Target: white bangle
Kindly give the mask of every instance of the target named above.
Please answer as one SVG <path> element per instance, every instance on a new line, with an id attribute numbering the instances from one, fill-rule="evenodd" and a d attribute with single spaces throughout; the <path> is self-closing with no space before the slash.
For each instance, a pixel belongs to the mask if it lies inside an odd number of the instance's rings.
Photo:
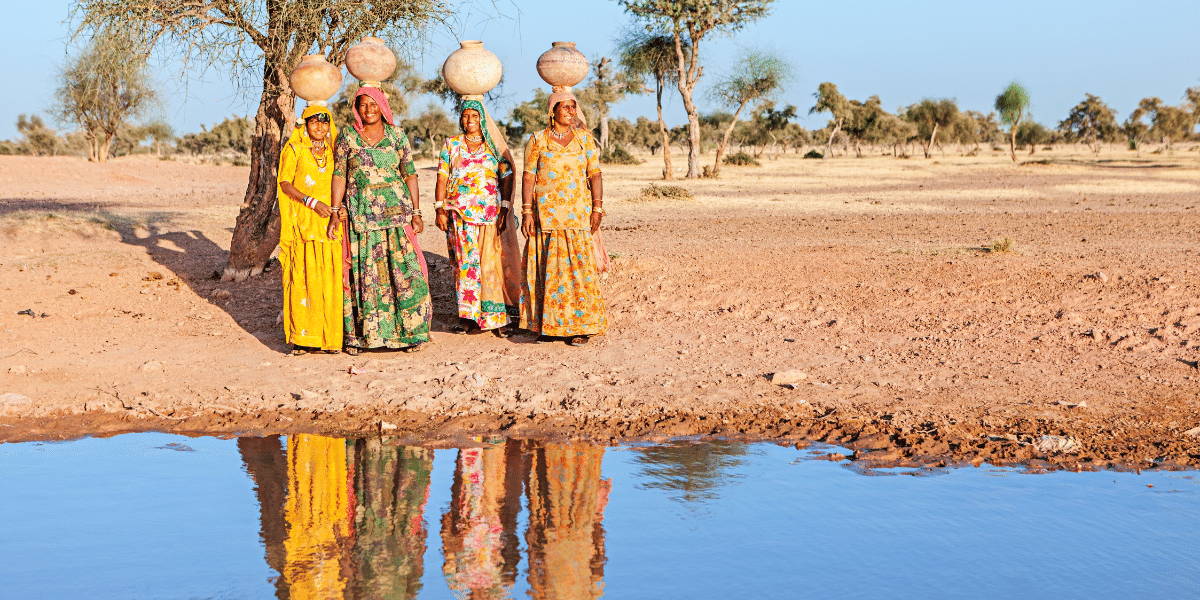
<path id="1" fill-rule="evenodd" d="M 444 202 L 440 201 L 436 201 L 432 204 L 436 211 L 436 209 L 440 209 L 444 208 L 445 204 Z"/>

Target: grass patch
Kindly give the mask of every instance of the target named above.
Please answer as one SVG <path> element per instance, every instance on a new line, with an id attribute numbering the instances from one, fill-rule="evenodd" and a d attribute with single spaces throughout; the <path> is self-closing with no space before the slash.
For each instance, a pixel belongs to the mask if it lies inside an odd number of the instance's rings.
<path id="1" fill-rule="evenodd" d="M 824 154 L 814 149 L 804 154 L 802 158 L 805 159 L 824 159 Z"/>
<path id="2" fill-rule="evenodd" d="M 693 195 L 688 189 L 681 186 L 673 185 L 658 185 L 652 183 L 642 189 L 637 199 L 641 201 L 670 200 L 693 200 Z"/>
<path id="3" fill-rule="evenodd" d="M 994 240 L 990 245 L 986 246 L 987 250 L 991 253 L 1006 253 L 1014 250 L 1014 242 L 1009 238 L 1005 237 L 1000 239 Z"/>
<path id="4" fill-rule="evenodd" d="M 723 164 L 734 166 L 760 166 L 760 162 L 751 155 L 745 152 L 740 152 L 726 156 L 722 161 Z"/>
<path id="5" fill-rule="evenodd" d="M 620 145 L 615 145 L 601 155 L 601 162 L 606 164 L 625 165 L 637 165 L 642 163 L 643 161 L 634 156 Z"/>

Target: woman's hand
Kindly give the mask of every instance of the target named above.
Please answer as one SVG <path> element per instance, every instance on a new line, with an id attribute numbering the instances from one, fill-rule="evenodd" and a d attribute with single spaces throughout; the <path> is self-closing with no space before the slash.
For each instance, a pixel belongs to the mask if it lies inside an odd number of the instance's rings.
<path id="1" fill-rule="evenodd" d="M 410 223 L 414 233 L 419 234 L 423 232 L 425 227 L 424 226 L 423 219 L 420 213 L 414 212 L 411 218 Z"/>
<path id="2" fill-rule="evenodd" d="M 435 224 L 437 228 L 444 232 L 448 231 L 449 225 L 449 221 L 447 211 L 441 207 L 435 210 Z"/>
<path id="3" fill-rule="evenodd" d="M 498 233 L 502 233 L 506 230 L 510 209 L 507 207 L 501 207 L 499 212 L 497 224 L 497 229 Z"/>
<path id="4" fill-rule="evenodd" d="M 593 211 L 590 216 L 590 225 L 591 233 L 595 234 L 599 230 L 602 220 L 603 216 L 600 212 Z"/>
<path id="5" fill-rule="evenodd" d="M 522 231 L 526 238 L 531 238 L 536 234 L 538 217 L 536 212 L 523 214 Z"/>
<path id="6" fill-rule="evenodd" d="M 339 222 L 339 219 L 335 218 L 329 221 L 327 228 L 327 237 L 331 240 L 338 240 L 337 234 Z"/>
<path id="7" fill-rule="evenodd" d="M 312 209 L 322 218 L 328 218 L 332 213 L 331 209 L 327 204 L 317 201 Z"/>

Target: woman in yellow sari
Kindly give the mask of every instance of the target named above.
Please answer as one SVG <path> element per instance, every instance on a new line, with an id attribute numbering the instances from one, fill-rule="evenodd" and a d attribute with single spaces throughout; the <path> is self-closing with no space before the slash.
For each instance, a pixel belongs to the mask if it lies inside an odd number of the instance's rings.
<path id="1" fill-rule="evenodd" d="M 292 345 L 292 354 L 298 355 L 314 349 L 336 354 L 343 346 L 342 306 L 343 302 L 341 244 L 329 234 L 328 226 L 337 209 L 331 208 L 331 186 L 334 169 L 332 141 L 336 132 L 330 111 L 322 106 L 308 106 L 302 114 L 303 123 L 296 126 L 281 153 L 278 174 L 278 192 L 281 226 L 279 259 L 282 266 L 283 292 L 283 323 L 286 342 Z"/>

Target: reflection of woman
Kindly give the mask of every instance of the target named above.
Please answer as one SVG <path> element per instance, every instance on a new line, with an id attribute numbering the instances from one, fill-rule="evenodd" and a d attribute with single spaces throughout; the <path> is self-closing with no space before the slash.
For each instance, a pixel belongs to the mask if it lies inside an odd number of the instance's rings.
<path id="1" fill-rule="evenodd" d="M 522 191 L 523 232 L 527 238 L 525 252 L 526 284 L 523 288 L 520 307 L 520 326 L 545 336 L 566 337 L 569 345 L 587 344 L 589 336 L 604 333 L 607 326 L 606 315 L 598 284 L 598 268 L 592 235 L 598 232 L 603 215 L 603 192 L 598 149 L 590 133 L 576 126 L 578 102 L 570 92 L 558 91 L 550 96 L 551 123 L 549 127 L 532 135 L 526 147 Z"/>
<path id="2" fill-rule="evenodd" d="M 451 263 L 456 267 L 455 286 L 460 323 L 453 329 L 458 332 L 491 330 L 501 337 L 507 337 L 503 328 L 508 322 L 502 235 L 508 226 L 512 191 L 512 166 L 510 158 L 501 154 L 487 126 L 486 113 L 480 100 L 466 99 L 461 104 L 460 125 L 464 134 L 447 139 L 441 152 L 435 195 L 438 228 L 446 232 Z"/>
<path id="3" fill-rule="evenodd" d="M 341 246 L 334 236 L 337 220 L 329 218 L 336 213 L 331 207 L 331 183 L 334 169 L 331 139 L 337 135 L 330 112 L 323 106 L 309 106 L 302 114 L 303 124 L 296 126 L 281 152 L 278 171 L 280 230 L 280 259 L 283 279 L 283 321 L 285 340 L 293 346 L 292 354 L 304 354 L 309 348 L 335 352 L 342 348 L 342 273 Z"/>
<path id="4" fill-rule="evenodd" d="M 450 588 L 457 592 L 466 592 L 467 597 L 480 599 L 507 598 L 515 580 L 519 559 L 515 529 L 520 500 L 522 459 L 518 442 L 509 441 L 481 448 L 459 449 L 450 508 L 443 517 L 442 530 L 445 575 Z"/>
<path id="5" fill-rule="evenodd" d="M 297 434 L 288 436 L 288 494 L 284 510 L 289 529 L 284 543 L 286 560 L 282 575 L 287 584 L 290 600 L 327 600 L 343 597 L 347 582 L 342 571 L 343 546 L 352 529 L 349 511 L 346 444 L 344 440 L 308 434 Z"/>
<path id="6" fill-rule="evenodd" d="M 432 312 L 425 260 L 415 238 L 424 228 L 420 215 L 416 172 L 407 135 L 396 127 L 386 98 L 379 88 L 364 86 L 357 91 L 354 104 L 355 126 L 339 134 L 335 152 L 336 166 L 333 179 L 333 202 L 336 209 L 345 199 L 347 227 L 344 248 L 349 260 L 345 284 L 344 319 L 346 351 L 353 354 L 360 348 L 400 348 L 409 352 L 420 350 L 428 342 Z"/>
<path id="7" fill-rule="evenodd" d="M 601 467 L 604 448 L 595 445 L 530 442 L 530 465 L 527 484 L 529 519 L 527 536 L 530 594 L 535 600 L 577 600 L 597 598 L 602 594 L 605 557 L 603 515 L 611 485 L 609 481 L 601 478 Z"/>

